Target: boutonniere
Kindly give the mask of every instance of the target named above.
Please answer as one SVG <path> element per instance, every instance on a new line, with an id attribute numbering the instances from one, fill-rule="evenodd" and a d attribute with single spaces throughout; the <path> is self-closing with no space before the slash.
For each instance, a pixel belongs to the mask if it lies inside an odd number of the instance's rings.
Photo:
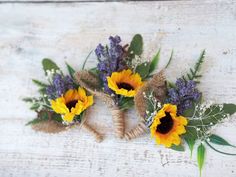
<path id="1" fill-rule="evenodd" d="M 87 124 L 86 119 L 88 116 L 88 110 L 93 104 L 93 95 L 91 95 L 82 87 L 77 83 L 74 77 L 75 70 L 68 64 L 66 64 L 70 75 L 65 75 L 60 69 L 52 60 L 48 59 L 44 59 L 42 62 L 43 67 L 47 81 L 47 83 L 37 80 L 33 79 L 33 83 L 35 83 L 39 88 L 39 97 L 29 97 L 22 99 L 25 101 L 30 103 L 31 105 L 30 109 L 36 112 L 37 117 L 26 124 L 31 125 L 33 129 L 44 132 L 49 133 L 56 133 L 67 130 L 69 128 L 77 126 L 80 126 L 81 128 L 86 130 L 94 136 L 99 143 L 102 139 L 102 136 L 97 132 L 89 125 Z"/>
<path id="2" fill-rule="evenodd" d="M 152 137 L 158 145 L 162 145 L 169 148 L 179 151 L 184 151 L 184 145 L 187 144 L 192 154 L 194 147 L 197 146 L 197 158 L 200 174 L 205 160 L 205 156 L 206 146 L 217 152 L 227 155 L 236 155 L 236 154 L 232 154 L 219 149 L 220 146 L 214 146 L 217 145 L 235 147 L 220 136 L 213 133 L 213 128 L 236 112 L 236 104 L 226 103 L 219 104 L 203 100 L 204 95 L 197 87 L 200 82 L 200 78 L 202 77 L 199 72 L 205 56 L 205 51 L 203 51 L 200 56 L 194 67 L 189 70 L 186 74 L 179 78 L 173 83 L 167 80 L 164 74 L 164 70 L 157 74 L 144 85 L 138 92 L 135 97 L 135 106 L 141 118 L 138 126 L 126 135 L 131 139 L 139 136 L 145 132 L 149 131 Z"/>
<path id="3" fill-rule="evenodd" d="M 90 91 L 96 96 L 103 100 L 107 104 L 111 111 L 114 124 L 115 134 L 118 138 L 123 138 L 125 130 L 124 125 L 124 111 L 130 109 L 134 104 L 134 97 L 137 93 L 140 88 L 144 85 L 146 79 L 150 77 L 152 72 L 155 70 L 158 61 L 159 51 L 150 61 L 146 62 L 142 61 L 143 44 L 143 40 L 141 35 L 137 34 L 133 38 L 130 44 L 122 45 L 121 43 L 121 39 L 119 36 L 111 37 L 109 38 L 110 44 L 105 46 L 101 44 L 98 45 L 95 51 L 97 57 L 98 63 L 96 67 L 94 68 L 82 71 L 77 74 L 77 78 L 79 83 L 84 87 Z"/>

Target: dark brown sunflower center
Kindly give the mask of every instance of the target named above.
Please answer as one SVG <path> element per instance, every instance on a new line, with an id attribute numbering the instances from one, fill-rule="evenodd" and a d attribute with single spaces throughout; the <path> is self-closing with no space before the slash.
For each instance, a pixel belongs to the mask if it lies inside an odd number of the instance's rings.
<path id="1" fill-rule="evenodd" d="M 161 123 L 157 126 L 156 131 L 162 134 L 165 134 L 169 132 L 172 128 L 174 123 L 172 118 L 170 114 L 171 113 L 165 112 L 166 116 L 160 119 L 160 121 Z"/>
<path id="2" fill-rule="evenodd" d="M 122 88 L 129 91 L 131 90 L 134 90 L 133 86 L 127 83 L 121 82 L 122 83 L 118 83 L 117 85 L 120 90 Z"/>
<path id="3" fill-rule="evenodd" d="M 67 107 L 70 111 L 72 107 L 73 109 L 76 105 L 78 101 L 79 100 L 72 100 L 67 103 L 66 104 Z"/>

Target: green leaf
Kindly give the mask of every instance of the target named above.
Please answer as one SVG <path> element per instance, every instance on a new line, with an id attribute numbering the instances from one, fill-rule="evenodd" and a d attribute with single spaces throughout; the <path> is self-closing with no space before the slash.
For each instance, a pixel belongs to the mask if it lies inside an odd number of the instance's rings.
<path id="1" fill-rule="evenodd" d="M 34 103 L 30 108 L 32 110 L 36 110 L 41 106 L 37 103 Z"/>
<path id="2" fill-rule="evenodd" d="M 32 79 L 33 83 L 40 87 L 44 87 L 43 88 L 48 86 L 48 85 L 42 82 L 35 79 Z"/>
<path id="3" fill-rule="evenodd" d="M 25 102 L 33 102 L 35 100 L 33 98 L 28 97 L 21 99 Z"/>
<path id="4" fill-rule="evenodd" d="M 28 125 L 32 125 L 36 124 L 40 122 L 42 122 L 42 120 L 38 118 L 36 118 L 32 120 L 27 123 L 26 122 L 26 127 Z"/>
<path id="5" fill-rule="evenodd" d="M 38 117 L 28 122 L 26 125 L 31 125 L 39 123 L 43 121 L 45 121 L 49 119 L 48 114 L 48 112 L 46 111 L 40 111 L 42 112 L 38 113 Z"/>
<path id="6" fill-rule="evenodd" d="M 212 146 L 208 141 L 205 141 L 205 142 L 210 148 L 219 153 L 226 155 L 236 156 L 236 154 L 229 153 L 221 151 Z"/>
<path id="7" fill-rule="evenodd" d="M 210 141 L 211 142 L 215 144 L 229 146 L 234 147 L 236 147 L 230 144 L 225 140 L 221 137 L 217 135 L 213 134 L 209 137 Z"/>
<path id="8" fill-rule="evenodd" d="M 133 38 L 130 44 L 130 46 L 128 50 L 128 53 L 132 55 L 132 56 L 136 55 L 140 56 L 142 54 L 143 50 L 143 40 L 141 35 L 140 34 L 136 34 Z"/>
<path id="9" fill-rule="evenodd" d="M 132 97 L 122 97 L 119 101 L 118 105 L 119 103 L 119 108 L 122 110 L 126 110 L 134 106 L 134 101 Z"/>
<path id="10" fill-rule="evenodd" d="M 56 121 L 61 123 L 62 122 L 63 122 L 62 116 L 59 114 L 53 113 L 51 116 L 52 119 Z"/>
<path id="11" fill-rule="evenodd" d="M 171 62 L 173 57 L 174 51 L 175 50 L 172 50 L 171 55 L 167 64 L 165 67 L 165 69 L 167 69 Z"/>
<path id="12" fill-rule="evenodd" d="M 185 151 L 184 146 L 181 144 L 177 146 L 173 144 L 170 148 L 173 150 L 178 151 Z"/>
<path id="13" fill-rule="evenodd" d="M 149 75 L 150 65 L 150 63 L 149 62 L 145 62 L 141 64 L 136 67 L 135 72 L 140 74 L 141 78 L 144 79 Z"/>
<path id="14" fill-rule="evenodd" d="M 47 58 L 43 59 L 42 63 L 44 71 L 45 71 L 45 75 L 47 70 L 52 70 L 52 69 L 56 70 L 60 70 L 58 66 L 56 65 L 57 64 L 50 59 Z"/>
<path id="15" fill-rule="evenodd" d="M 38 90 L 41 95 L 45 95 L 46 93 L 46 88 L 42 88 Z"/>
<path id="16" fill-rule="evenodd" d="M 205 157 L 205 148 L 203 144 L 201 143 L 198 147 L 197 152 L 197 156 L 198 166 L 200 171 L 200 175 L 201 177 L 202 168 L 204 163 Z"/>
<path id="17" fill-rule="evenodd" d="M 73 79 L 74 77 L 74 75 L 76 71 L 75 72 L 75 68 L 74 70 L 68 63 L 66 63 L 67 69 L 69 73 L 69 74 Z"/>
<path id="18" fill-rule="evenodd" d="M 227 116 L 228 114 L 231 115 L 235 113 L 236 111 L 236 105 L 234 104 L 225 104 L 221 105 L 217 104 L 215 104 L 211 106 L 201 115 L 202 119 L 202 120 L 192 118 L 189 122 L 188 125 L 192 126 L 196 125 L 200 125 L 202 124 L 206 129 L 206 125 L 210 125 L 211 124 L 212 126 L 216 124 L 223 119 L 228 117 Z M 201 116 L 197 112 L 195 116 L 197 117 Z M 201 128 L 200 126 L 199 128 Z"/>
<path id="19" fill-rule="evenodd" d="M 223 104 L 223 108 L 224 112 L 231 115 L 235 113 L 236 111 L 236 105 L 234 104 Z"/>
<path id="20" fill-rule="evenodd" d="M 192 159 L 192 154 L 195 142 L 195 139 L 187 137 L 184 138 L 184 139 L 188 145 L 189 148 L 191 153 L 191 157 Z"/>
<path id="21" fill-rule="evenodd" d="M 152 73 L 156 68 L 158 64 L 160 57 L 160 53 L 161 49 L 159 49 L 157 53 L 152 59 L 151 63 L 150 64 L 149 73 Z"/>
<path id="22" fill-rule="evenodd" d="M 185 110 L 183 114 L 181 114 L 185 117 L 192 117 L 195 109 L 194 105 L 193 107 L 190 108 Z"/>

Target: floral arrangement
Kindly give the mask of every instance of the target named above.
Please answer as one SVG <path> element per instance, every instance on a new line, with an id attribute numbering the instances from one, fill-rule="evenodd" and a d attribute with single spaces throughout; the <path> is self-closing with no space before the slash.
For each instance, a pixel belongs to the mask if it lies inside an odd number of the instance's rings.
<path id="1" fill-rule="evenodd" d="M 38 131 L 41 131 L 49 133 L 55 133 L 66 130 L 69 126 L 70 127 L 77 125 L 86 130 L 94 136 L 98 142 L 102 140 L 102 136 L 98 133 L 91 127 L 85 122 L 86 118 L 86 114 L 88 109 L 93 103 L 93 96 L 88 94 L 85 89 L 79 86 L 74 77 L 75 70 L 68 64 L 66 64 L 70 75 L 64 75 L 60 69 L 52 60 L 48 59 L 43 59 L 42 63 L 46 78 L 49 83 L 44 83 L 40 81 L 33 79 L 33 83 L 35 83 L 39 88 L 40 97 L 32 97 L 24 98 L 24 101 L 29 102 L 31 105 L 30 109 L 36 112 L 37 117 L 28 123 L 27 125 L 32 125 L 32 128 Z"/>
<path id="2" fill-rule="evenodd" d="M 101 44 L 98 45 L 95 51 L 98 61 L 98 63 L 96 67 L 86 71 L 79 72 L 77 78 L 78 82 L 84 87 L 106 102 L 111 111 L 115 128 L 115 135 L 120 138 L 123 138 L 124 134 L 124 111 L 131 108 L 134 104 L 133 99 L 137 92 L 144 84 L 145 80 L 151 77 L 151 73 L 155 70 L 159 56 L 159 52 L 153 57 L 151 61 L 146 62 L 142 62 L 141 56 L 143 51 L 143 40 L 141 35 L 135 34 L 129 46 L 128 44 L 121 46 L 121 39 L 119 36 L 111 37 L 109 38 L 110 44 L 105 46 Z"/>
<path id="3" fill-rule="evenodd" d="M 203 93 L 201 93 L 197 87 L 199 80 L 202 76 L 199 73 L 201 66 L 204 60 L 205 51 L 203 51 L 194 67 L 185 75 L 177 79 L 175 83 L 173 83 L 167 80 L 164 75 L 164 70 L 154 75 L 138 92 L 135 97 L 135 106 L 141 117 L 141 123 L 134 129 L 127 133 L 127 136 L 131 139 L 139 136 L 144 132 L 143 130 L 150 132 L 151 136 L 155 140 L 157 144 L 179 151 L 184 151 L 184 143 L 185 141 L 191 151 L 191 156 L 195 144 L 197 147 L 197 158 L 200 174 L 205 158 L 205 146 L 209 146 L 213 150 L 226 155 L 236 155 L 221 151 L 214 146 L 214 144 L 234 147 L 220 136 L 212 133 L 214 126 L 220 123 L 225 119 L 236 112 L 236 104 L 217 104 L 203 101 Z"/>
<path id="4" fill-rule="evenodd" d="M 181 151 L 185 150 L 184 145 L 187 144 L 192 154 L 195 145 L 197 148 L 197 158 L 200 174 L 205 160 L 206 145 L 207 146 L 217 152 L 227 155 L 236 155 L 218 149 L 214 144 L 225 146 L 235 147 L 220 136 L 212 133 L 213 128 L 236 112 L 236 105 L 229 103 L 218 104 L 203 100 L 203 94 L 197 87 L 202 76 L 199 72 L 204 61 L 205 51 L 202 52 L 194 67 L 190 69 L 187 73 L 179 78 L 173 83 L 165 78 L 165 71 L 170 64 L 173 56 L 173 51 L 165 68 L 158 73 L 154 73 L 159 61 L 160 49 L 150 61 L 142 62 L 143 40 L 141 34 L 136 34 L 130 43 L 131 44 L 121 45 L 121 38 L 117 36 L 109 38 L 109 45 L 105 45 L 99 44 L 95 51 L 98 62 L 97 66 L 86 70 L 84 69 L 88 56 L 83 65 L 83 70 L 76 72 L 70 65 L 66 64 L 68 69 L 69 75 L 65 75 L 53 61 L 45 58 L 42 62 L 48 84 L 33 79 L 33 81 L 39 88 L 39 96 L 35 97 L 25 98 L 24 101 L 31 103 L 31 110 L 36 111 L 37 117 L 28 123 L 34 130 L 50 133 L 56 133 L 77 125 L 91 133 L 100 142 L 103 137 L 85 122 L 87 116 L 88 108 L 93 105 L 93 95 L 104 101 L 111 111 L 114 124 L 115 135 L 120 138 L 124 137 L 128 140 L 139 137 L 145 133 L 150 132 L 151 136 L 155 140 L 157 144 L 174 150 Z M 133 107 L 134 105 L 139 115 L 139 124 L 130 131 L 125 133 L 124 122 L 124 112 Z"/>

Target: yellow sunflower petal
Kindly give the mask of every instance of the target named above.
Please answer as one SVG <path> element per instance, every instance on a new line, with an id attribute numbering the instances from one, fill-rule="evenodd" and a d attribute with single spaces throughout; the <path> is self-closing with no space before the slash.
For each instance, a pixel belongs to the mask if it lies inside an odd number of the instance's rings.
<path id="1" fill-rule="evenodd" d="M 79 101 L 78 102 L 75 107 L 76 108 L 72 108 L 71 112 L 72 112 L 77 115 L 80 115 L 81 113 L 84 109 L 84 107 L 83 102 Z"/>
<path id="2" fill-rule="evenodd" d="M 73 113 L 69 112 L 70 113 L 66 113 L 63 118 L 63 120 L 69 123 L 71 123 L 72 122 L 75 115 Z"/>
<path id="3" fill-rule="evenodd" d="M 153 122 L 150 128 L 150 130 L 152 137 L 156 139 L 156 142 L 165 146 L 166 147 L 170 147 L 173 145 L 171 144 L 178 145 L 181 143 L 181 139 L 179 135 L 183 134 L 186 132 L 185 125 L 187 125 L 187 120 L 185 117 L 176 115 L 177 109 L 178 108 L 174 105 L 169 104 L 165 104 L 161 110 L 159 110 L 154 118 Z M 168 132 L 164 132 L 164 133 L 158 131 L 156 127 L 161 126 L 162 121 L 161 123 L 160 119 L 164 119 L 167 118 L 165 113 L 169 113 L 171 115 L 172 121 L 169 120 L 171 124 L 173 123 L 170 128 L 170 131 L 168 128 Z M 165 128 L 166 124 L 164 127 L 161 128 Z M 169 119 L 168 117 L 167 121 Z"/>
<path id="4" fill-rule="evenodd" d="M 162 108 L 160 111 L 159 110 L 155 117 L 155 119 L 158 118 L 159 119 L 166 116 L 165 112 Z"/>
<path id="5" fill-rule="evenodd" d="M 186 118 L 182 116 L 178 116 L 178 118 L 181 124 L 183 125 L 187 125 L 188 122 Z"/>
<path id="6" fill-rule="evenodd" d="M 86 109 L 93 104 L 93 96 L 88 96 L 85 104 L 84 105 L 84 111 Z"/>
<path id="7" fill-rule="evenodd" d="M 133 97 L 135 96 L 137 91 L 143 84 L 142 79 L 139 74 L 132 74 L 132 72 L 129 68 L 128 70 L 124 70 L 120 72 L 113 72 L 111 76 L 109 77 L 107 77 L 108 85 L 108 87 L 116 93 L 116 94 L 121 95 L 128 97 Z M 131 89 L 119 88 L 118 86 L 120 83 L 125 84 L 127 84 L 133 88 Z"/>
<path id="8" fill-rule="evenodd" d="M 176 145 L 177 147 L 181 142 L 181 138 L 177 135 L 175 136 L 173 136 L 172 143 Z"/>
<path id="9" fill-rule="evenodd" d="M 176 128 L 176 132 L 179 134 L 183 134 L 186 133 L 186 130 L 184 126 L 181 125 Z"/>
<path id="10" fill-rule="evenodd" d="M 177 106 L 176 105 L 168 104 L 164 104 L 163 109 L 165 112 L 168 112 L 176 115 L 177 111 Z"/>
<path id="11" fill-rule="evenodd" d="M 52 100 L 51 102 L 51 106 L 54 111 L 59 114 L 64 114 L 70 111 L 69 110 L 66 106 L 65 103 L 65 99 L 62 97 L 58 98 L 56 100 Z"/>
<path id="12" fill-rule="evenodd" d="M 157 144 L 160 145 L 161 144 L 161 140 L 160 137 L 156 136 L 155 139 Z"/>
<path id="13" fill-rule="evenodd" d="M 107 77 L 108 85 L 109 88 L 113 90 L 115 90 L 113 91 L 120 89 L 118 87 L 111 77 Z"/>
<path id="14" fill-rule="evenodd" d="M 71 89 L 67 91 L 64 96 L 66 104 L 67 103 L 70 101 L 74 100 L 75 98 L 74 99 L 75 90 Z"/>
<path id="15" fill-rule="evenodd" d="M 78 88 L 78 93 L 80 100 L 85 100 L 87 98 L 85 90 L 81 87 Z"/>
<path id="16" fill-rule="evenodd" d="M 124 70 L 121 72 L 123 76 L 130 76 L 132 73 L 133 72 L 129 69 L 125 70 Z"/>

